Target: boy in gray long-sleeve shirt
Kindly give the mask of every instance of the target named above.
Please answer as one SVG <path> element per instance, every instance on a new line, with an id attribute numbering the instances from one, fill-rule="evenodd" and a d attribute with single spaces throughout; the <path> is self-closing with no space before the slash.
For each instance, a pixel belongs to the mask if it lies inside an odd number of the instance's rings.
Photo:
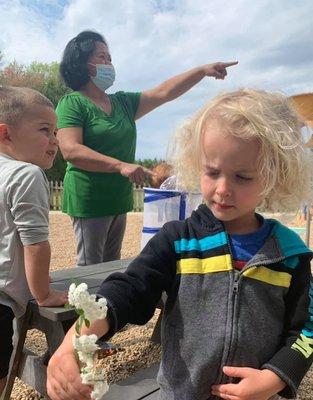
<path id="1" fill-rule="evenodd" d="M 55 136 L 56 130 L 56 118 L 52 103 L 38 92 L 30 89 L 5 86 L 0 86 L 0 230 L 1 234 L 0 243 L 0 316 L 1 332 L 0 355 L 0 396 L 5 386 L 9 363 L 12 352 L 13 318 L 19 318 L 24 314 L 28 300 L 34 297 L 40 306 L 54 306 L 63 305 L 67 300 L 67 294 L 49 289 L 49 282 L 50 246 L 48 240 L 49 189 L 47 180 L 42 169 L 50 168 L 56 155 L 58 142 Z"/>

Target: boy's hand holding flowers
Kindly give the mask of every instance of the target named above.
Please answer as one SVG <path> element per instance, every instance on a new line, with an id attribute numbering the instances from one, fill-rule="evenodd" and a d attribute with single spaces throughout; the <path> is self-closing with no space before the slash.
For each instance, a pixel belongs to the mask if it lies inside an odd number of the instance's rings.
<path id="1" fill-rule="evenodd" d="M 91 394 L 91 398 L 97 400 L 101 398 L 108 390 L 108 385 L 105 379 L 103 371 L 97 370 L 94 366 L 94 356 L 99 347 L 96 343 L 98 338 L 95 334 L 89 335 L 80 335 L 83 324 L 88 328 L 93 321 L 105 318 L 107 313 L 107 304 L 106 299 L 102 298 L 96 301 L 96 295 L 90 295 L 87 290 L 88 288 L 84 282 L 79 285 L 71 284 L 68 297 L 70 306 L 74 307 L 79 316 L 79 317 L 75 325 L 75 334 L 73 337 L 73 345 L 79 360 L 82 365 L 80 368 L 80 374 L 83 384 L 94 386 Z"/>

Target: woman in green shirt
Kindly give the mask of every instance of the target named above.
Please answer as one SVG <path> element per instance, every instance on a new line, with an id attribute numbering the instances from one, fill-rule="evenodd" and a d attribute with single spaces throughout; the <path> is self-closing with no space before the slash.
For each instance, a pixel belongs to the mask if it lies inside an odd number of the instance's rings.
<path id="1" fill-rule="evenodd" d="M 90 31 L 84 31 L 70 41 L 66 46 L 60 68 L 61 75 L 66 85 L 74 91 L 61 98 L 56 110 L 58 118 L 58 137 L 61 151 L 67 163 L 66 173 L 64 179 L 63 211 L 72 217 L 77 244 L 77 265 L 88 265 L 120 258 L 121 246 L 126 224 L 126 213 L 133 208 L 132 183 L 142 185 L 146 176 L 152 172 L 134 163 L 136 144 L 136 128 L 135 121 L 159 106 L 180 96 L 207 75 L 223 80 L 227 74 L 226 68 L 238 62 L 208 64 L 195 68 L 180 75 L 171 78 L 154 88 L 140 93 L 119 92 L 107 95 L 106 90 L 114 83 L 115 73 L 107 43 L 101 34 Z"/>

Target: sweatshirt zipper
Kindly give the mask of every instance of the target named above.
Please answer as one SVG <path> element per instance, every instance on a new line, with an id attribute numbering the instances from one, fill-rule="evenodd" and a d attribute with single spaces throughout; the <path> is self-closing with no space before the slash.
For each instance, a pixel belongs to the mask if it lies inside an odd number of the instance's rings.
<path id="1" fill-rule="evenodd" d="M 264 260 L 264 262 L 259 261 L 261 262 L 254 263 L 252 264 L 240 271 L 237 271 L 233 266 L 234 272 L 233 291 L 232 302 L 233 300 L 232 311 L 232 324 L 231 331 L 230 344 L 228 354 L 225 361 L 225 365 L 227 365 L 228 364 L 231 353 L 235 350 L 233 348 L 234 330 L 234 324 L 236 323 L 235 318 L 238 319 L 237 317 L 236 306 L 238 300 L 239 288 L 240 280 L 241 280 L 244 273 L 245 272 L 250 269 L 262 265 L 269 265 L 273 263 L 282 261 L 286 257 L 278 257 L 278 258 L 270 260 Z M 221 375 L 220 381 L 222 381 L 222 377 Z M 233 255 L 230 252 L 231 256 Z"/>
<path id="2" fill-rule="evenodd" d="M 227 245 L 231 260 L 231 262 L 232 270 L 230 271 L 234 277 L 232 284 L 232 313 L 231 318 L 232 320 L 231 325 L 230 340 L 230 344 L 228 349 L 228 353 L 226 358 L 226 362 L 229 357 L 229 353 L 231 349 L 231 345 L 233 337 L 234 314 L 235 309 L 235 305 L 237 294 L 239 290 L 239 286 L 240 274 L 234 267 L 232 252 L 228 235 L 225 230 L 226 235 Z M 225 373 L 221 372 L 220 373 L 217 380 L 217 384 L 221 384 L 223 379 L 224 374 Z M 220 399 L 216 396 L 212 396 L 208 398 L 214 400 Z"/>
<path id="3" fill-rule="evenodd" d="M 263 265 L 269 265 L 278 262 L 282 261 L 287 257 L 277 257 L 277 258 L 269 260 L 261 261 L 254 263 L 243 268 L 239 273 L 240 276 L 244 274 L 243 273 L 250 269 L 254 267 L 257 267 Z"/>
<path id="4" fill-rule="evenodd" d="M 238 299 L 239 287 L 240 281 L 242 277 L 244 272 L 252 268 L 262 265 L 269 265 L 276 262 L 279 262 L 285 259 L 285 257 L 278 257 L 274 259 L 261 261 L 252 264 L 240 271 L 236 270 L 234 266 L 232 253 L 228 235 L 226 232 L 227 242 L 228 248 L 231 259 L 232 269 L 234 274 L 234 278 L 232 286 L 232 293 L 233 291 L 232 300 L 233 301 L 232 308 L 232 321 L 230 343 L 227 356 L 225 361 L 225 365 L 227 365 L 232 349 L 232 345 L 234 337 L 234 330 L 236 306 Z M 219 377 L 218 381 L 221 383 L 223 378 L 223 372 Z"/>
<path id="5" fill-rule="evenodd" d="M 240 273 L 235 270 L 234 271 L 235 276 L 234 274 L 233 290 L 234 294 L 237 294 L 239 290 L 239 283 L 240 277 Z"/>

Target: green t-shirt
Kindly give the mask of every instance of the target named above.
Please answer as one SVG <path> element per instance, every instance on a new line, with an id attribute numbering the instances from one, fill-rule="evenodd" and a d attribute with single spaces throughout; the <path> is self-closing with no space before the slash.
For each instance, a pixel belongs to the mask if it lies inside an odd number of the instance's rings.
<path id="1" fill-rule="evenodd" d="M 109 95 L 112 108 L 111 115 L 107 114 L 79 92 L 73 92 L 62 97 L 59 102 L 56 111 L 58 119 L 58 128 L 77 127 L 83 127 L 83 144 L 100 153 L 128 163 L 133 163 L 135 158 L 136 140 L 136 132 L 135 117 L 140 99 L 140 93 L 119 92 Z M 133 209 L 133 203 L 132 184 L 128 179 L 117 173 L 88 172 L 75 167 L 68 161 L 64 182 L 64 188 L 62 210 L 69 215 L 77 217 L 101 217 L 109 215 L 121 215 Z"/>

